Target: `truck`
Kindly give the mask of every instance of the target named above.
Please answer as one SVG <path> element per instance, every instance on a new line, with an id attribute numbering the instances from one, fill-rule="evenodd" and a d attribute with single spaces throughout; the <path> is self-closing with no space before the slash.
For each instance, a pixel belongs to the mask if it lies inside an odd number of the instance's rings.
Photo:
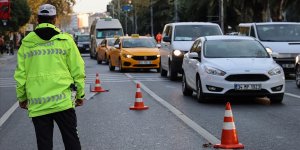
<path id="1" fill-rule="evenodd" d="M 96 58 L 97 54 L 97 46 L 101 43 L 104 38 L 110 38 L 118 36 L 123 36 L 124 34 L 122 26 L 119 20 L 118 19 L 108 18 L 96 18 L 92 23 L 90 29 L 91 44 L 90 53 L 90 57 L 94 59 Z"/>

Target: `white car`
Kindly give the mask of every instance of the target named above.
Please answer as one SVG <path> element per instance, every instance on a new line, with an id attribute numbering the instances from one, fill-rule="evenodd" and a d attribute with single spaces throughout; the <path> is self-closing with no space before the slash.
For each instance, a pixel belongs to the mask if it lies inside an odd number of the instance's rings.
<path id="1" fill-rule="evenodd" d="M 194 90 L 196 92 L 198 101 L 202 102 L 206 102 L 209 97 L 249 97 L 253 98 L 260 97 L 268 97 L 274 103 L 281 103 L 283 99 L 285 87 L 285 76 L 282 67 L 277 64 L 259 41 L 251 37 L 233 36 L 207 36 L 196 39 L 189 52 L 184 55 L 182 67 L 183 68 L 182 91 L 185 96 L 192 95 Z"/>

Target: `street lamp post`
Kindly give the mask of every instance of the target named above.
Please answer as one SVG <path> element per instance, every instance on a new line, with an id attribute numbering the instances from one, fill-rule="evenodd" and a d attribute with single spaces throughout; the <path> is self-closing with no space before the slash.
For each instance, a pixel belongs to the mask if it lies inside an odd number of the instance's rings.
<path id="1" fill-rule="evenodd" d="M 150 0 L 150 9 L 151 23 L 150 21 L 151 27 L 151 36 L 154 36 L 153 29 L 153 7 L 152 0 Z"/>

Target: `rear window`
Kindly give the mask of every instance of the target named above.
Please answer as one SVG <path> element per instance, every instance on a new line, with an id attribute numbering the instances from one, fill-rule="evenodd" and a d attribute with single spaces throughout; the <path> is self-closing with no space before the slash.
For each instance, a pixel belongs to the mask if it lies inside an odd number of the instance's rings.
<path id="1" fill-rule="evenodd" d="M 88 35 L 78 35 L 78 39 L 77 37 L 78 42 L 89 42 L 90 40 L 90 36 Z"/>
<path id="2" fill-rule="evenodd" d="M 204 56 L 208 58 L 268 58 L 270 57 L 268 53 L 265 49 L 258 41 L 246 40 L 213 40 L 209 41 L 205 41 L 204 52 Z"/>
<path id="3" fill-rule="evenodd" d="M 216 35 L 222 35 L 222 33 L 219 27 L 220 26 L 214 25 L 176 25 L 174 31 L 174 41 L 193 41 L 199 37 L 203 36 Z"/>

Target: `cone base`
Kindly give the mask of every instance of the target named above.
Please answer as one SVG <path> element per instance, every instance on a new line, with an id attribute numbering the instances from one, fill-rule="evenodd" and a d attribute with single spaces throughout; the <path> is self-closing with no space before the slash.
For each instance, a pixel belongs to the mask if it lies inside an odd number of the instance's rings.
<path id="1" fill-rule="evenodd" d="M 102 88 L 98 89 L 100 88 L 97 89 L 96 87 L 93 91 L 92 89 L 91 92 L 106 92 L 108 91 Z"/>
<path id="2" fill-rule="evenodd" d="M 231 149 L 244 149 L 244 145 L 240 143 L 238 144 L 225 144 L 227 145 L 223 144 L 218 144 L 214 145 L 214 148 Z"/>
<path id="3" fill-rule="evenodd" d="M 133 110 L 145 110 L 149 108 L 148 106 L 138 107 L 132 106 L 128 109 Z"/>

